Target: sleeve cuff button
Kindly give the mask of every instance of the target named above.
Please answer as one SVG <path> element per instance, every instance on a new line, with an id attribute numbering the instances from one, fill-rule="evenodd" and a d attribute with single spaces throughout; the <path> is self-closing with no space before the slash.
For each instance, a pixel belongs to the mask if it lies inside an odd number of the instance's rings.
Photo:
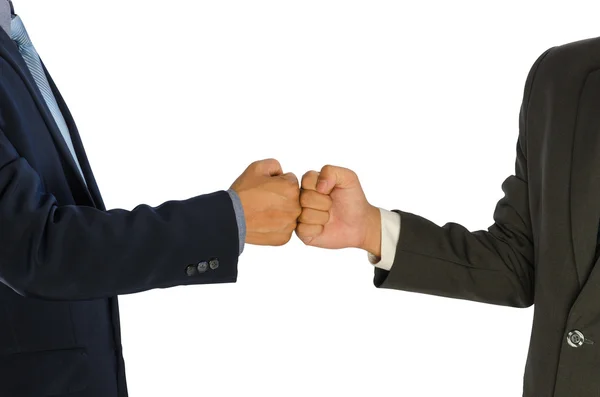
<path id="1" fill-rule="evenodd" d="M 192 265 L 190 265 L 186 267 L 185 271 L 187 276 L 191 276 L 190 277 L 196 274 L 196 266 Z"/>
<path id="2" fill-rule="evenodd" d="M 203 273 L 207 271 L 208 269 L 209 264 L 205 261 L 201 262 L 197 265 L 197 269 L 199 273 Z"/>

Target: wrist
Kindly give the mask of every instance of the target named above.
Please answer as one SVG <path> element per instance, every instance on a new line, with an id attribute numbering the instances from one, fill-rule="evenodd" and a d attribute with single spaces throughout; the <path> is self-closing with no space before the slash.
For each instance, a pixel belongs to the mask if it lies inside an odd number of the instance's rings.
<path id="1" fill-rule="evenodd" d="M 378 258 L 382 257 L 381 256 L 381 214 L 379 208 L 370 205 L 367 217 L 366 233 L 364 238 L 363 243 L 359 248 L 364 250 Z"/>
<path id="2" fill-rule="evenodd" d="M 233 205 L 236 220 L 238 229 L 239 255 L 243 252 L 246 240 L 246 225 L 245 216 L 244 212 L 243 205 L 239 196 L 235 190 L 231 189 L 227 190 Z"/>

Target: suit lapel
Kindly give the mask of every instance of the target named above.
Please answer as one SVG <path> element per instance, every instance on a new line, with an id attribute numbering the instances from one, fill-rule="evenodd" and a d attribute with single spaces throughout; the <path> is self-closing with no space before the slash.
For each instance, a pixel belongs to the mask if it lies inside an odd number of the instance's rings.
<path id="1" fill-rule="evenodd" d="M 16 45 L 8 36 L 4 30 L 0 28 L 0 56 L 4 58 L 15 70 L 22 80 L 34 101 L 47 127 L 51 134 L 56 147 L 66 170 L 75 182 L 76 187 L 82 190 L 91 202 L 92 199 L 81 174 L 78 169 L 74 159 L 69 150 L 59 129 L 42 96 L 40 91 Z"/>
<path id="2" fill-rule="evenodd" d="M 100 192 L 84 149 L 82 141 L 74 120 L 61 94 L 47 70 L 44 64 L 42 64 L 52 90 L 69 130 L 75 152 L 87 183 L 87 187 L 95 206 L 100 209 L 105 210 L 104 204 Z"/>
<path id="3" fill-rule="evenodd" d="M 586 283 L 594 266 L 594 256 L 596 250 L 600 217 L 600 116 L 600 71 L 595 71 L 588 75 L 581 94 L 573 145 L 573 159 L 571 173 L 571 211 L 572 233 L 575 260 L 579 281 L 582 286 Z"/>

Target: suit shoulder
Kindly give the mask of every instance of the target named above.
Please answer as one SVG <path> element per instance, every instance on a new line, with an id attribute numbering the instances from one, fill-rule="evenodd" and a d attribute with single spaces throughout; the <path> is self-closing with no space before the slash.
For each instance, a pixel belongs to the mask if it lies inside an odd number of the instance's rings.
<path id="1" fill-rule="evenodd" d="M 524 104 L 528 102 L 531 97 L 541 97 L 537 93 L 545 97 L 552 96 L 564 98 L 576 98 L 579 94 L 579 89 L 583 84 L 589 74 L 594 71 L 600 69 L 600 37 L 567 43 L 549 48 L 537 57 L 528 74 L 525 86 Z"/>
<path id="2" fill-rule="evenodd" d="M 548 57 L 557 61 L 564 60 L 565 57 L 587 58 L 595 52 L 597 53 L 600 48 L 600 37 L 594 37 L 571 42 L 553 47 L 549 51 L 552 56 Z"/>
<path id="3" fill-rule="evenodd" d="M 536 74 L 553 78 L 575 78 L 584 77 L 592 71 L 596 69 L 600 69 L 600 37 L 595 37 L 576 41 L 552 47 L 542 53 L 536 61 L 531 71 Z"/>

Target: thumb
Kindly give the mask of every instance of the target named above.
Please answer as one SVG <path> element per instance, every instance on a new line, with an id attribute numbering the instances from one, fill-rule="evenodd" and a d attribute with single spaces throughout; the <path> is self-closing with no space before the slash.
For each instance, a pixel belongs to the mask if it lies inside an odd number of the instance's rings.
<path id="1" fill-rule="evenodd" d="M 272 176 L 281 175 L 283 172 L 282 168 L 279 162 L 275 159 L 264 159 L 266 160 L 261 160 L 254 163 L 255 170 L 259 175 L 266 176 Z"/>
<path id="2" fill-rule="evenodd" d="M 328 165 L 325 165 L 321 171 L 317 183 L 317 191 L 322 194 L 330 194 L 334 188 L 350 188 L 356 185 L 358 178 L 356 174 L 351 170 L 345 168 Z"/>

